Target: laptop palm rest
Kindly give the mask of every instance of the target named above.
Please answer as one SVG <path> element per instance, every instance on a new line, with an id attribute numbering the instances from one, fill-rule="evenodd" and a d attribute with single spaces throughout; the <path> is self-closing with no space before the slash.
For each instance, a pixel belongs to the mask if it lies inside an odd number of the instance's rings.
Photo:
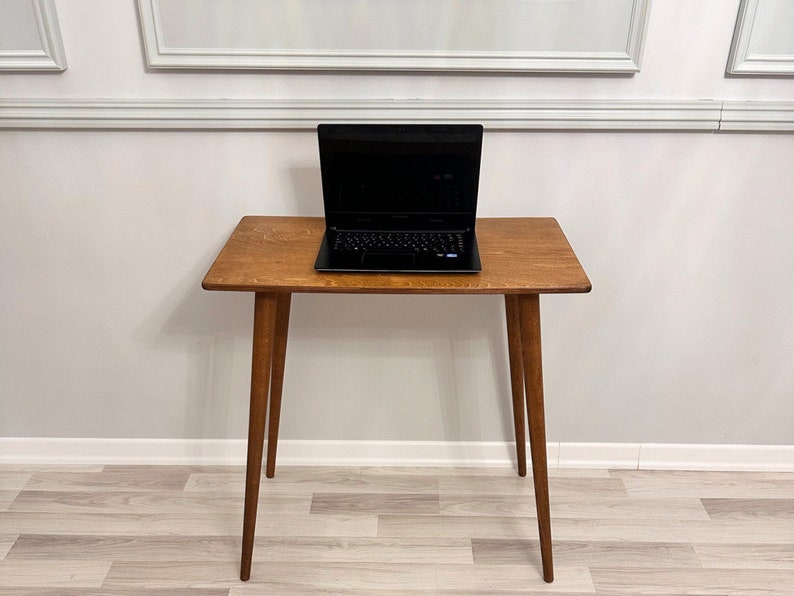
<path id="1" fill-rule="evenodd" d="M 415 255 L 411 253 L 364 253 L 362 256 L 362 266 L 368 269 L 381 270 L 400 270 L 411 269 L 415 267 Z"/>

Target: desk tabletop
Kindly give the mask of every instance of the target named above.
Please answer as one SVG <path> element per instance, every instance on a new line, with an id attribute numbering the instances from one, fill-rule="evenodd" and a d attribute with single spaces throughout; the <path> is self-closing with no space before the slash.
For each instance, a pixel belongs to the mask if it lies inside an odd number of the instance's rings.
<path id="1" fill-rule="evenodd" d="M 476 229 L 483 271 L 475 274 L 447 274 L 325 273 L 314 270 L 314 263 L 325 229 L 324 219 L 319 217 L 292 217 L 246 216 L 238 224 L 203 280 L 202 287 L 208 290 L 319 293 L 383 293 L 450 294 L 579 293 L 591 291 L 591 284 L 556 220 L 552 218 L 482 218 L 477 220 Z"/>

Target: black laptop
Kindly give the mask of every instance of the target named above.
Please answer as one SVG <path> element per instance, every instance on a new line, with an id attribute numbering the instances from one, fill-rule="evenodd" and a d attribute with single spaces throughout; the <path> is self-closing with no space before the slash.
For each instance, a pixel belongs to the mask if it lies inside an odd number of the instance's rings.
<path id="1" fill-rule="evenodd" d="M 319 271 L 419 272 L 478 272 L 481 266 L 475 233 L 475 224 L 483 128 L 479 125 L 385 124 L 320 124 L 318 134 L 326 230 L 315 265 Z"/>

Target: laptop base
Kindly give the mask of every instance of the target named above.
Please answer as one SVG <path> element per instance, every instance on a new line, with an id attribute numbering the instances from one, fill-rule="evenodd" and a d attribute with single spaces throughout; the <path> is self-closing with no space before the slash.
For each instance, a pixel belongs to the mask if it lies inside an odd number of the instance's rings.
<path id="1" fill-rule="evenodd" d="M 336 251 L 330 248 L 327 233 L 323 238 L 314 267 L 317 271 L 330 272 L 406 273 L 478 273 L 482 269 L 476 240 L 473 236 L 468 243 L 467 252 L 454 256 L 441 256 L 430 254 L 418 254 L 403 252 L 390 252 L 382 251 L 355 253 L 344 251 Z"/>

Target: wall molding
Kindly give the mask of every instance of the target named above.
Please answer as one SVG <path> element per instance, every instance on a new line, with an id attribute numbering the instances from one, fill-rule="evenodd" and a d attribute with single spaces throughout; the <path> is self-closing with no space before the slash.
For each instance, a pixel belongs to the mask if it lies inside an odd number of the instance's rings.
<path id="1" fill-rule="evenodd" d="M 759 19 L 759 11 L 763 11 L 760 0 L 742 0 L 740 6 L 733 38 L 726 72 L 735 75 L 765 75 L 769 76 L 794 75 L 794 50 L 787 53 L 752 53 L 751 47 L 754 36 L 759 34 L 756 24 Z M 794 48 L 791 42 L 791 17 L 787 20 L 783 19 L 777 14 L 773 14 L 775 34 L 784 40 L 789 40 L 786 50 Z"/>
<path id="2" fill-rule="evenodd" d="M 54 0 L 31 0 L 31 8 L 41 46 L 41 48 L 36 50 L 24 49 L 0 52 L 0 71 L 63 71 L 67 69 L 66 58 L 57 15 Z"/>
<path id="3" fill-rule="evenodd" d="M 0 464 L 41 465 L 165 464 L 172 465 L 245 465 L 246 441 L 241 439 L 82 439 L 60 438 L 0 438 Z M 565 443 L 549 442 L 548 447 L 548 464 L 550 468 L 577 468 L 663 470 L 701 470 L 794 472 L 794 446 L 625 443 Z M 372 441 L 280 440 L 279 445 L 279 463 L 283 465 L 380 466 L 509 467 L 515 465 L 514 446 L 511 442 Z"/>
<path id="4" fill-rule="evenodd" d="M 525 100 L 404 100 L 382 99 L 352 100 L 240 100 L 220 99 L 198 100 L 54 99 L 0 99 L 0 129 L 139 129 L 252 130 L 311 130 L 320 122 L 477 122 L 492 130 L 573 130 L 720 131 L 724 102 L 716 100 L 669 101 L 639 100 Z M 742 113 L 773 111 L 777 115 L 769 130 L 790 130 L 794 125 L 794 103 L 747 102 Z M 730 130 L 741 130 L 742 120 L 736 120 Z M 752 130 L 764 130 L 762 121 L 757 121 Z M 731 102 L 731 114 L 737 114 L 737 103 Z"/>
<path id="5" fill-rule="evenodd" d="M 20 98 L 16 99 L 0 99 L 0 129 L 38 129 L 261 130 L 313 130 L 319 122 L 404 122 L 481 123 L 489 130 L 629 131 L 776 132 L 794 132 L 794 102 L 695 100 L 689 101 L 609 100 L 590 101 L 584 100 L 403 100 L 381 99 L 355 100 L 242 100 L 219 99 L 197 100 L 53 99 Z"/>
<path id="6" fill-rule="evenodd" d="M 725 101 L 723 106 L 720 130 L 725 131 L 751 131 L 774 132 L 789 132 L 794 131 L 794 102 L 741 102 Z"/>
<path id="7" fill-rule="evenodd" d="M 416 47 L 383 45 L 384 33 L 379 27 L 394 28 L 393 11 L 384 3 L 380 8 L 385 14 L 369 14 L 370 34 L 362 36 L 355 25 L 363 7 L 351 6 L 349 14 L 338 5 L 326 13 L 310 10 L 300 3 L 290 0 L 293 9 L 286 11 L 280 2 L 248 3 L 243 10 L 232 3 L 213 11 L 194 2 L 187 15 L 163 9 L 164 0 L 138 0 L 141 29 L 148 68 L 157 69 L 235 70 L 240 69 L 276 70 L 368 71 L 527 72 L 638 73 L 649 17 L 651 0 L 633 0 L 624 7 L 612 7 L 600 13 L 625 25 L 608 46 L 616 49 L 607 51 L 599 47 L 610 27 L 600 30 L 596 21 L 566 22 L 563 26 L 573 40 L 565 47 L 484 47 L 454 49 L 446 46 L 453 38 L 479 39 L 481 31 L 437 32 Z M 570 16 L 563 6 L 554 13 L 554 3 L 542 3 L 548 16 L 534 15 L 540 22 L 499 16 L 498 12 L 508 1 L 489 3 L 488 9 L 495 17 L 527 43 L 537 37 L 534 27 L 560 25 L 556 20 Z M 240 32 L 253 11 L 263 26 L 259 36 L 250 37 L 239 47 L 220 33 L 225 30 Z M 426 6 L 421 21 L 409 29 L 419 33 L 424 23 L 444 20 L 444 7 Z M 316 29 L 337 31 L 337 35 L 316 46 L 306 45 L 308 40 L 323 39 Z M 270 31 L 270 38 L 281 41 L 281 46 L 269 43 L 266 25 L 279 19 L 285 23 L 278 31 Z M 481 19 L 472 18 L 455 23 L 457 27 L 482 27 Z M 209 32 L 196 23 L 222 22 L 223 28 L 215 27 Z M 595 30 L 592 41 L 588 46 L 586 36 Z"/>

